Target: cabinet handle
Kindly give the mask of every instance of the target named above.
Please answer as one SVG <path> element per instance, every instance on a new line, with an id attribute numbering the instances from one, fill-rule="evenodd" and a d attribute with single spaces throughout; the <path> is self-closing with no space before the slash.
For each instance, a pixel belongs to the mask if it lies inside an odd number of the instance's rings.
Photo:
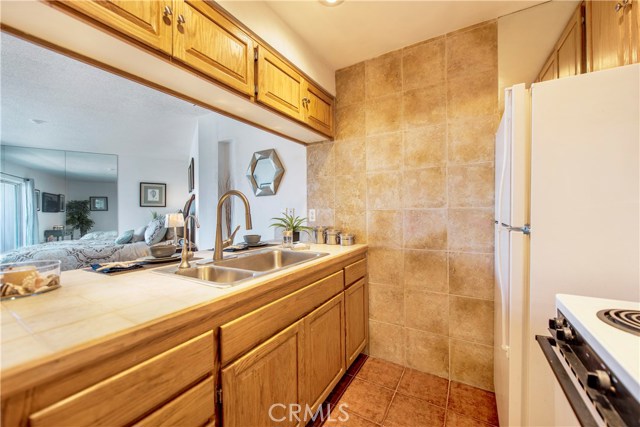
<path id="1" fill-rule="evenodd" d="M 170 6 L 166 5 L 165 5 L 163 14 L 166 16 L 171 16 L 172 14 L 172 10 Z"/>
<path id="2" fill-rule="evenodd" d="M 308 98 L 304 97 L 302 100 L 303 107 L 308 107 L 308 104 L 312 101 Z"/>
<path id="3" fill-rule="evenodd" d="M 629 5 L 629 0 L 623 0 L 622 3 L 618 2 L 615 6 L 615 11 L 618 12 L 623 9 L 628 5 Z"/>
<path id="4" fill-rule="evenodd" d="M 186 22 L 186 21 L 183 15 L 181 14 L 179 14 L 177 20 L 178 23 L 181 24 L 185 24 Z"/>

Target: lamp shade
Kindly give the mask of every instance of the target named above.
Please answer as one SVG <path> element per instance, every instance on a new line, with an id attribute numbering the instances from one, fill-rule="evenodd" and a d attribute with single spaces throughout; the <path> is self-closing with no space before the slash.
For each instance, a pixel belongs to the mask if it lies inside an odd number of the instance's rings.
<path id="1" fill-rule="evenodd" d="M 184 218 L 182 213 L 170 213 L 165 215 L 165 227 L 169 228 L 170 227 L 183 227 L 184 225 Z"/>

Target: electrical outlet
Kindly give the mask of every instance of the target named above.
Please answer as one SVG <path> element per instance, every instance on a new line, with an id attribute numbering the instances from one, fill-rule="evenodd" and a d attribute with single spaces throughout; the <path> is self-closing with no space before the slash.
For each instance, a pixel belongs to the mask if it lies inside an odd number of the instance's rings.
<path id="1" fill-rule="evenodd" d="M 309 222 L 315 222 L 316 220 L 316 210 L 314 209 L 309 209 L 308 218 Z"/>

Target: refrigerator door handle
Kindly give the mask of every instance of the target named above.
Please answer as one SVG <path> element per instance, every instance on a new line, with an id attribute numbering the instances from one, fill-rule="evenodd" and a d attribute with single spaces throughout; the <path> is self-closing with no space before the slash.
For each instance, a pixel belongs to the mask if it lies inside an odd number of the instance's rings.
<path id="1" fill-rule="evenodd" d="M 531 233 L 531 229 L 529 224 L 526 224 L 522 227 L 513 227 L 507 224 L 501 223 L 501 225 L 507 229 L 509 231 L 521 232 L 526 235 L 530 235 Z"/>

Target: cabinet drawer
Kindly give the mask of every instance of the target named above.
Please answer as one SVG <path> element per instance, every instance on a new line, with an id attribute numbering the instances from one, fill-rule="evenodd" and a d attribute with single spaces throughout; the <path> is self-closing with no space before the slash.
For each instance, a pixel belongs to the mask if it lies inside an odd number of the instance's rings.
<path id="1" fill-rule="evenodd" d="M 349 265 L 349 266 L 345 267 L 345 288 L 350 286 L 351 284 L 364 277 L 365 277 L 367 270 L 367 263 L 366 259 L 364 259 L 359 261 Z"/>
<path id="2" fill-rule="evenodd" d="M 338 272 L 274 302 L 222 326 L 220 330 L 220 340 L 221 362 L 223 366 L 227 364 L 239 356 L 299 319 L 335 295 L 343 289 L 343 271 Z"/>
<path id="3" fill-rule="evenodd" d="M 117 426 L 127 424 L 164 403 L 212 372 L 214 368 L 214 341 L 213 332 L 209 331 L 131 368 L 33 414 L 29 418 L 31 427 L 70 425 L 77 427 L 86 426 Z"/>
<path id="4" fill-rule="evenodd" d="M 181 395 L 152 414 L 135 424 L 135 427 L 159 427 L 166 426 L 197 427 L 205 425 L 208 421 L 213 419 L 215 403 L 214 396 L 214 382 L 213 377 L 208 377 L 206 380 Z"/>

